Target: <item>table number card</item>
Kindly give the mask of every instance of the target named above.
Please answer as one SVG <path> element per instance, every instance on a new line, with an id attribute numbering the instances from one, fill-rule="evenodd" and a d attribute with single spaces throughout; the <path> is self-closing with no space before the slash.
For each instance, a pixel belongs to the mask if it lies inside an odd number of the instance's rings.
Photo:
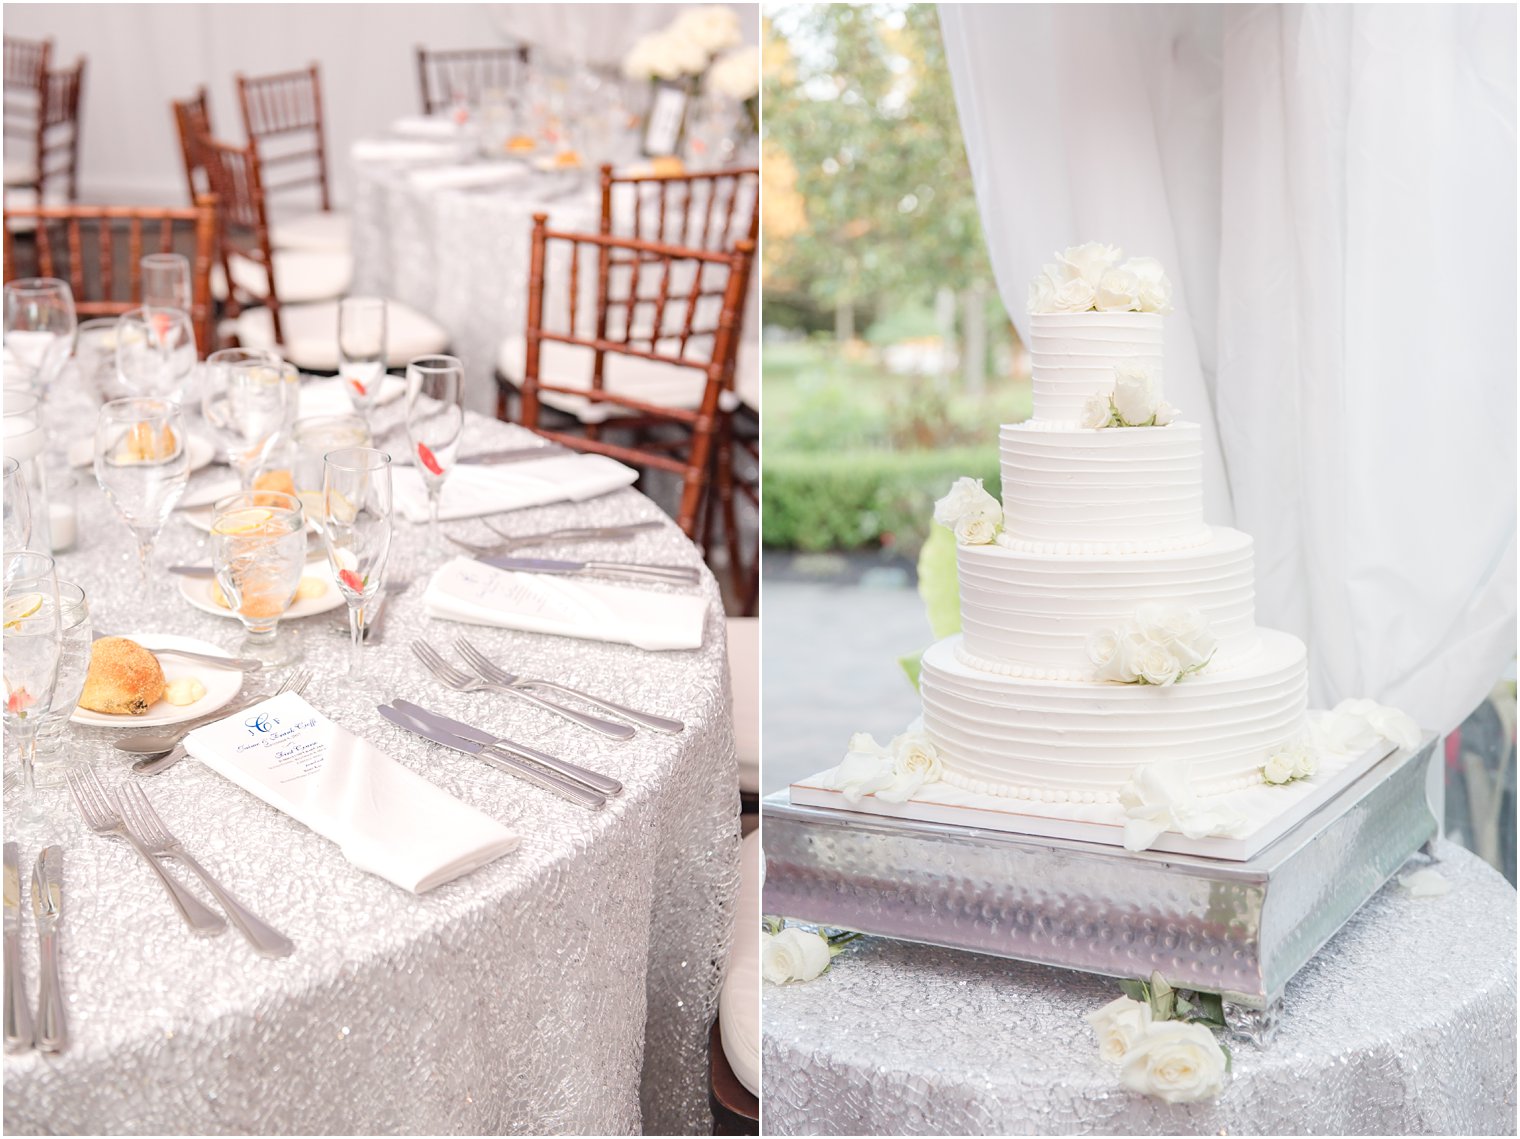
<path id="1" fill-rule="evenodd" d="M 189 755 L 338 845 L 351 863 L 418 894 L 473 870 L 516 848 L 519 839 L 502 825 L 389 758 L 372 745 L 329 720 L 299 696 L 288 692 L 189 734 L 184 742 Z"/>
<path id="2" fill-rule="evenodd" d="M 646 127 L 643 151 L 648 157 L 666 157 L 674 155 L 678 147 L 684 123 L 688 100 L 688 92 L 684 87 L 667 83 L 658 83 L 655 87 Z"/>

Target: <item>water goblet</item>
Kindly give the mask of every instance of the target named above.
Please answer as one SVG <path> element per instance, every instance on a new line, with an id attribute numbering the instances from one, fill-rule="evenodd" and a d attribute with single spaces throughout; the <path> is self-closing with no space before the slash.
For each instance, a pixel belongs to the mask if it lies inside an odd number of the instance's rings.
<path id="1" fill-rule="evenodd" d="M 290 606 L 298 589 L 306 558 L 305 516 L 301 503 L 294 495 L 272 491 L 244 491 L 216 501 L 211 534 L 213 573 L 228 605 L 244 626 L 245 636 L 237 655 L 257 659 L 267 668 L 281 667 L 299 659 L 302 650 L 294 632 L 278 638 L 278 620 Z"/>
<path id="2" fill-rule="evenodd" d="M 30 542 L 32 526 L 30 498 L 18 459 L 7 455 L 3 461 L 4 480 L 3 523 L 4 583 L 7 587 L 20 564 L 19 556 Z"/>
<path id="3" fill-rule="evenodd" d="M 41 720 L 50 708 L 58 675 L 61 630 L 57 581 L 52 557 L 30 552 L 21 555 L 15 573 L 4 588 L 3 665 L 5 696 L 3 719 L 7 734 L 15 740 L 20 763 L 22 788 L 30 806 L 35 806 L 31 793 L 36 789 L 35 765 L 37 731 Z"/>
<path id="4" fill-rule="evenodd" d="M 294 449 L 292 475 L 296 494 L 305 507 L 308 519 L 320 532 L 322 520 L 322 489 L 326 456 L 329 452 L 348 447 L 371 447 L 373 440 L 366 421 L 358 413 L 304 417 L 296 421 L 293 433 Z"/>
<path id="5" fill-rule="evenodd" d="M 117 368 L 120 379 L 130 394 L 177 400 L 183 398 L 187 381 L 195 367 L 197 353 L 193 330 L 188 314 L 183 309 L 143 307 L 128 311 L 118 319 L 116 336 Z"/>
<path id="6" fill-rule="evenodd" d="M 72 352 L 77 320 L 71 289 L 66 282 L 52 278 L 27 278 L 4 284 L 4 347 L 8 365 L 13 362 L 27 375 L 34 391 L 44 399 L 51 384 Z"/>
<path id="7" fill-rule="evenodd" d="M 148 586 L 152 548 L 163 525 L 186 489 L 189 476 L 189 460 L 183 416 L 178 403 L 160 399 L 132 397 L 106 403 L 100 410 L 96 426 L 94 469 L 98 483 L 131 529 L 136 540 L 143 586 Z"/>
<path id="8" fill-rule="evenodd" d="M 137 394 L 127 388 L 120 378 L 117 354 L 117 317 L 102 317 L 84 321 L 79 325 L 74 356 L 76 373 L 86 392 L 99 404 Z"/>
<path id="9" fill-rule="evenodd" d="M 143 256 L 140 262 L 142 303 L 145 307 L 175 309 L 188 313 L 192 309 L 191 270 L 189 259 L 182 255 L 173 253 L 156 253 Z"/>
<path id="10" fill-rule="evenodd" d="M 72 762 L 62 753 L 67 724 L 76 707 L 84 685 L 92 652 L 92 625 L 85 591 L 76 583 L 61 580 L 57 582 L 60 628 L 60 653 L 57 678 L 50 706 L 40 719 L 37 731 L 34 763 L 37 785 L 43 787 L 62 786 L 65 772 Z"/>
<path id="11" fill-rule="evenodd" d="M 296 385 L 286 382 L 283 361 L 271 351 L 237 348 L 219 351 L 208 357 L 202 404 L 203 415 L 238 474 L 243 489 L 251 489 L 252 480 L 277 442 L 286 421 L 287 406 Z"/>
<path id="12" fill-rule="evenodd" d="M 463 427 L 462 389 L 463 371 L 460 361 L 452 356 L 420 356 L 407 366 L 406 421 L 414 465 L 422 477 L 429 499 L 429 546 L 436 551 L 440 547 L 439 510 L 442 487 L 457 458 Z"/>
<path id="13" fill-rule="evenodd" d="M 324 459 L 321 533 L 331 565 L 348 608 L 351 635 L 350 676 L 358 676 L 362 670 L 362 649 L 366 607 L 374 604 L 381 592 L 391 544 L 392 526 L 392 492 L 390 455 L 370 447 L 346 447 L 329 452 Z"/>
<path id="14" fill-rule="evenodd" d="M 4 455 L 18 461 L 20 485 L 24 485 L 28 501 L 30 522 L 26 548 L 49 554 L 53 552 L 49 510 L 47 472 L 47 447 L 48 433 L 44 427 L 42 398 L 36 391 L 7 388 L 4 395 L 3 422 Z"/>
<path id="15" fill-rule="evenodd" d="M 375 405 L 386 373 L 387 355 L 387 307 L 384 298 L 368 297 L 346 297 L 340 302 L 338 324 L 339 374 L 355 411 L 367 418 Z"/>

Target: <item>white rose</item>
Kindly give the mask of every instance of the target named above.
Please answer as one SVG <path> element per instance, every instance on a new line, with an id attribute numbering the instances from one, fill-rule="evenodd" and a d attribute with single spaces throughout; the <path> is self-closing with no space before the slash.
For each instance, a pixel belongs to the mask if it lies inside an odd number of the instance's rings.
<path id="1" fill-rule="evenodd" d="M 1178 413 L 1176 408 L 1164 399 L 1157 402 L 1153 425 L 1164 426 L 1171 424 L 1175 419 Z"/>
<path id="2" fill-rule="evenodd" d="M 1145 1035 L 1152 1023 L 1152 1014 L 1149 1005 L 1126 997 L 1120 997 L 1094 1012 L 1087 1014 L 1085 1018 L 1097 1034 L 1100 1058 L 1115 1066 L 1122 1063 L 1129 1050 Z"/>
<path id="3" fill-rule="evenodd" d="M 1319 771 L 1319 761 L 1317 755 L 1308 747 L 1300 746 L 1294 750 L 1295 765 L 1294 770 L 1294 777 L 1298 779 L 1306 779 L 1313 778 Z"/>
<path id="4" fill-rule="evenodd" d="M 1278 785 L 1286 784 L 1295 778 L 1296 764 L 1294 756 L 1286 752 L 1280 752 L 1271 756 L 1263 767 L 1262 774 L 1264 781 L 1269 784 Z"/>
<path id="5" fill-rule="evenodd" d="M 1379 735 L 1402 748 L 1412 748 L 1417 747 L 1422 737 L 1418 724 L 1411 716 L 1391 707 L 1375 704 L 1365 714 L 1367 721 Z"/>
<path id="6" fill-rule="evenodd" d="M 734 50 L 715 61 L 708 73 L 707 82 L 711 89 L 728 98 L 740 102 L 753 98 L 758 93 L 759 75 L 759 59 L 757 50 L 748 46 Z"/>
<path id="7" fill-rule="evenodd" d="M 1151 369 L 1147 366 L 1130 362 L 1115 365 L 1115 384 L 1113 403 L 1121 422 L 1126 426 L 1134 427 L 1148 425 L 1154 420 L 1159 398 L 1155 390 Z"/>
<path id="8" fill-rule="evenodd" d="M 1088 659 L 1100 675 L 1110 666 L 1115 663 L 1120 654 L 1121 637 L 1115 629 L 1098 629 L 1088 636 L 1085 647 Z"/>
<path id="9" fill-rule="evenodd" d="M 964 545 L 984 545 L 992 543 L 995 539 L 1000 517 L 994 518 L 991 514 L 978 512 L 964 516 L 956 522 L 953 528 L 957 542 Z"/>
<path id="10" fill-rule="evenodd" d="M 1172 286 L 1161 265 L 1155 258 L 1130 258 L 1120 267 L 1136 277 L 1138 281 L 1137 300 L 1140 311 L 1166 313 L 1171 311 Z"/>
<path id="11" fill-rule="evenodd" d="M 1109 426 L 1113 413 L 1109 397 L 1101 394 L 1091 394 L 1085 399 L 1079 425 L 1085 428 L 1100 429 Z"/>
<path id="12" fill-rule="evenodd" d="M 1187 765 L 1177 761 L 1147 764 L 1137 769 L 1120 791 L 1120 804 L 1125 810 L 1127 820 L 1124 833 L 1124 847 L 1132 851 L 1144 850 L 1172 825 L 1173 810 L 1179 805 L 1191 801 L 1194 796 L 1189 786 Z"/>
<path id="13" fill-rule="evenodd" d="M 1103 275 L 1097 287 L 1096 306 L 1100 311 L 1132 311 L 1139 307 L 1140 280 L 1133 273 L 1121 268 L 1110 268 Z"/>
<path id="14" fill-rule="evenodd" d="M 857 803 L 866 795 L 874 793 L 890 784 L 893 777 L 892 755 L 867 733 L 857 733 L 852 738 L 845 758 L 835 770 L 833 778 L 836 788 L 841 791 L 848 802 Z"/>
<path id="15" fill-rule="evenodd" d="M 742 37 L 738 17 L 732 9 L 721 5 L 686 8 L 670 25 L 669 31 L 685 37 L 702 48 L 710 57 L 740 44 Z"/>
<path id="16" fill-rule="evenodd" d="M 1216 640 L 1201 609 L 1194 607 L 1170 606 L 1148 603 L 1137 608 L 1136 625 L 1146 637 L 1169 648 L 1183 669 L 1196 668 L 1208 661 L 1215 651 Z"/>
<path id="17" fill-rule="evenodd" d="M 1215 1097 L 1223 1091 L 1226 1068 L 1225 1056 L 1212 1032 L 1202 1024 L 1174 1021 L 1151 1025 L 1139 1041 L 1128 1050 L 1120 1071 L 1121 1082 L 1129 1090 L 1171 1103 L 1190 1103 Z"/>
<path id="18" fill-rule="evenodd" d="M 645 35 L 636 40 L 624 57 L 622 67 L 623 73 L 627 78 L 637 81 L 649 80 L 655 73 L 654 51 L 657 38 L 653 35 Z"/>
<path id="19" fill-rule="evenodd" d="M 1166 686 L 1175 682 L 1180 674 L 1181 666 L 1177 658 L 1168 646 L 1149 641 L 1139 652 L 1135 660 L 1135 670 L 1141 680 L 1156 686 Z"/>
<path id="20" fill-rule="evenodd" d="M 1083 277 L 1077 276 L 1056 285 L 1054 291 L 1054 311 L 1063 312 L 1084 312 L 1092 309 L 1096 296 L 1095 286 Z"/>
<path id="21" fill-rule="evenodd" d="M 634 78 L 652 78 L 673 80 L 702 73 L 708 65 L 709 53 L 702 45 L 688 36 L 672 28 L 662 32 L 648 35 L 635 42 L 624 62 L 624 72 Z"/>
<path id="22" fill-rule="evenodd" d="M 1122 250 L 1115 246 L 1093 242 L 1070 248 L 1056 255 L 1058 262 L 1068 279 L 1083 279 L 1096 290 L 1106 271 L 1117 264 L 1122 256 Z"/>
<path id="23" fill-rule="evenodd" d="M 1030 282 L 1028 298 L 1028 311 L 1033 314 L 1038 313 L 1048 313 L 1056 311 L 1056 292 L 1058 281 L 1054 275 L 1052 266 L 1047 266 Z"/>
<path id="24" fill-rule="evenodd" d="M 987 514 L 1000 509 L 999 501 L 985 490 L 981 480 L 963 476 L 954 483 L 947 494 L 936 502 L 933 516 L 936 523 L 952 528 L 964 517 L 975 514 Z"/>
<path id="25" fill-rule="evenodd" d="M 889 802 L 905 802 L 926 784 L 937 782 L 942 778 L 943 768 L 935 747 L 924 732 L 910 732 L 896 737 L 890 746 L 893 759 L 893 779 L 891 785 L 877 793 L 877 798 Z"/>
<path id="26" fill-rule="evenodd" d="M 790 926 L 775 934 L 764 934 L 761 955 L 761 972 L 765 981 L 775 984 L 781 984 L 793 981 L 809 981 L 820 975 L 830 965 L 831 953 L 827 940 L 817 933 Z"/>

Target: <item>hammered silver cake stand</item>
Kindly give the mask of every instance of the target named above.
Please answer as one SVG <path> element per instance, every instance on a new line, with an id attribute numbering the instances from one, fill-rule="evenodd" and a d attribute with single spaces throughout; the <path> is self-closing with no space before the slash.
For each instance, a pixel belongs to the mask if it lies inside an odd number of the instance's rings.
<path id="1" fill-rule="evenodd" d="M 762 1056 L 764 1123 L 767 1134 L 1514 1134 L 1516 1116 L 1515 891 L 1478 857 L 1442 841 L 1434 846 L 1438 870 L 1454 887 L 1443 896 L 1415 898 L 1392 883 L 1378 892 L 1286 986 L 1280 1029 L 1271 1048 L 1233 1041 L 1233 1075 L 1216 1101 L 1175 1106 L 1123 1090 L 1113 1069 L 1097 1058 L 1095 1038 L 1082 1017 L 1119 994 L 1114 982 L 1091 974 L 895 940 L 868 938 L 850 945 L 824 976 L 805 984 L 765 985 Z"/>

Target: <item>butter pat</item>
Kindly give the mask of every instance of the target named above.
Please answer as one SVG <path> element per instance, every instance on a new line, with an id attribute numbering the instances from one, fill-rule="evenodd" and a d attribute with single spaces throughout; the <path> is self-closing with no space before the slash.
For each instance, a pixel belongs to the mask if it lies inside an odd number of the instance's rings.
<path id="1" fill-rule="evenodd" d="M 207 691 L 206 687 L 198 678 L 186 677 L 168 683 L 163 698 L 172 705 L 181 706 L 192 704 L 205 696 Z"/>

